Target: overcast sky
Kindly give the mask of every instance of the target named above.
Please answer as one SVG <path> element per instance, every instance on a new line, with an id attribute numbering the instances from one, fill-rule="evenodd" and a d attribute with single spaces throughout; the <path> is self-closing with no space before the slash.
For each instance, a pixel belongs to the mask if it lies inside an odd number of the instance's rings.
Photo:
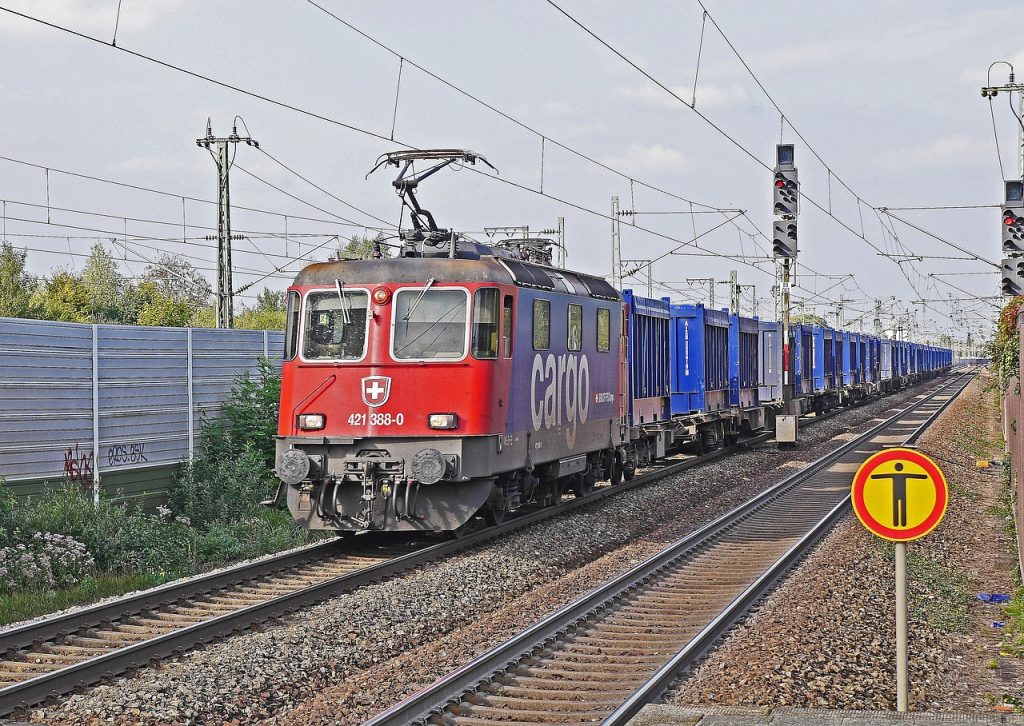
<path id="1" fill-rule="evenodd" d="M 118 0 L 0 0 L 0 5 L 103 40 L 103 45 L 0 12 L 0 155 L 53 170 L 0 161 L 0 188 L 8 240 L 29 250 L 30 267 L 39 274 L 81 266 L 94 239 L 117 237 L 124 274 L 137 275 L 160 250 L 186 254 L 212 277 L 215 206 L 186 200 L 180 198 L 215 199 L 215 166 L 195 141 L 211 117 L 215 134 L 227 134 L 237 114 L 266 152 L 331 193 L 316 190 L 255 149 L 239 147 L 231 180 L 233 204 L 274 213 L 233 211 L 234 227 L 249 237 L 235 243 L 236 289 L 338 235 L 365 234 L 364 226 L 396 225 L 400 208 L 390 186 L 392 168 L 364 178 L 378 155 L 398 146 L 343 125 L 390 137 L 414 146 L 471 148 L 487 156 L 501 174 L 448 171 L 424 183 L 419 198 L 442 224 L 484 239 L 484 226 L 551 227 L 564 215 L 569 267 L 610 276 L 610 196 L 619 194 L 624 210 L 682 213 L 634 217 L 661 237 L 623 223 L 623 257 L 655 259 L 734 215 L 690 214 L 687 199 L 712 208 L 746 210 L 746 215 L 700 238 L 701 256 L 668 254 L 653 265 L 656 294 L 697 300 L 686 278 L 728 279 L 731 268 L 757 292 L 760 315 L 771 317 L 771 174 L 739 147 L 771 167 L 778 141 L 794 142 L 803 192 L 843 223 L 804 202 L 800 219 L 800 286 L 793 294 L 831 315 L 842 296 L 848 321 L 871 323 L 875 298 L 896 312 L 915 308 L 924 333 L 986 333 L 995 309 L 987 300 L 949 301 L 998 293 L 996 269 L 964 254 L 872 208 L 999 204 L 1003 183 L 988 103 L 979 93 L 991 61 L 1012 60 L 1024 74 L 1024 45 L 1018 39 L 1024 8 L 1019 2 L 825 2 L 708 0 L 706 8 L 785 114 L 786 124 L 709 20 L 704 29 L 695 106 L 705 119 L 646 79 L 545 1 L 316 2 L 403 56 L 539 132 L 548 142 L 405 63 L 396 102 L 399 58 L 303 0 L 251 1 L 122 0 L 114 48 Z M 703 11 L 696 0 L 633 2 L 558 0 L 562 8 L 682 98 L 692 100 Z M 892 212 L 991 261 L 1001 257 L 997 208 Z M 1016 175 L 1016 122 L 1004 94 L 993 103 L 1005 174 Z M 324 117 L 299 113 L 132 56 L 123 50 L 141 53 Z M 301 261 L 253 285 L 239 302 L 266 286 L 282 290 Z M 171 192 L 164 196 L 68 176 L 58 169 Z M 559 148 L 561 143 L 623 173 L 612 173 Z M 993 82 L 1006 81 L 1006 66 L 995 67 Z M 718 285 L 716 303 L 729 300 L 726 286 Z M 896 263 L 890 254 L 926 256 Z"/>

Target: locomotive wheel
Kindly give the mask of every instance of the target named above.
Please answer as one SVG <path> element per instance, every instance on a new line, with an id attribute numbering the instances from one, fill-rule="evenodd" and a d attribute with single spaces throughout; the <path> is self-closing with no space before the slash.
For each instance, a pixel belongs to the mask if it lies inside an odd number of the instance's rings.
<path id="1" fill-rule="evenodd" d="M 634 463 L 628 463 L 622 467 L 623 478 L 627 481 L 631 481 L 635 476 L 636 471 L 636 467 Z"/>
<path id="2" fill-rule="evenodd" d="M 615 486 L 621 484 L 623 480 L 623 468 L 618 457 L 613 457 L 610 467 L 609 480 L 611 485 Z"/>
<path id="3" fill-rule="evenodd" d="M 486 506 L 484 510 L 484 518 L 488 525 L 494 526 L 502 524 L 505 520 L 507 512 L 503 502 L 494 502 Z"/>
<path id="4" fill-rule="evenodd" d="M 572 477 L 571 488 L 574 496 L 578 498 L 584 496 L 593 490 L 594 482 L 592 478 L 584 474 L 577 474 Z"/>

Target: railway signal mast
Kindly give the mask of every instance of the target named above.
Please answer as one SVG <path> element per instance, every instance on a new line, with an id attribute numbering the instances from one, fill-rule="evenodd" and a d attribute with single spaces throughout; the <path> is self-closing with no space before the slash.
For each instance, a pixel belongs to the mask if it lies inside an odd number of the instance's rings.
<path id="1" fill-rule="evenodd" d="M 1005 181 L 1004 201 L 1001 220 L 1003 257 L 1001 267 L 1001 290 L 1005 296 L 1015 296 L 1024 294 L 1024 233 L 1024 190 L 1021 180 Z M 1018 122 L 1024 117 L 1024 84 L 1015 82 L 1015 72 L 1012 64 L 1006 61 L 995 61 L 989 67 L 988 72 L 987 85 L 981 88 L 981 96 L 990 101 L 1002 91 L 1009 96 L 1012 110 L 1012 95 L 1015 91 L 1018 95 L 1018 112 L 1013 112 Z M 1024 123 L 1019 123 L 1018 138 L 1017 169 L 1018 179 L 1024 178 Z M 1008 82 L 998 86 L 992 85 L 991 78 L 992 69 L 997 65 L 1007 65 L 1009 69 Z"/>
<path id="2" fill-rule="evenodd" d="M 1024 181 L 1006 181 L 1001 221 L 1003 258 L 1001 268 L 1002 277 L 1001 288 L 1004 295 L 1015 296 L 1024 294 Z"/>
<path id="3" fill-rule="evenodd" d="M 790 144 L 778 144 L 776 148 L 776 165 L 774 169 L 773 194 L 773 255 L 781 267 L 782 329 L 783 353 L 783 402 L 786 413 L 800 413 L 789 410 L 793 395 L 793 386 L 790 369 L 790 299 L 791 279 L 795 278 L 795 264 L 797 256 L 797 219 L 799 211 L 799 191 L 798 172 L 795 166 L 794 146 Z"/>

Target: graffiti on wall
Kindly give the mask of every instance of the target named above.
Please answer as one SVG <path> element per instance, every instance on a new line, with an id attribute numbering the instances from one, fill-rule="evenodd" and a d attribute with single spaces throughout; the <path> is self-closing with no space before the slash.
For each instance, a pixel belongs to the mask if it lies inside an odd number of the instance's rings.
<path id="1" fill-rule="evenodd" d="M 77 443 L 73 448 L 69 447 L 65 453 L 64 464 L 64 474 L 69 481 L 76 482 L 84 485 L 93 483 L 94 478 L 95 464 L 94 453 L 90 450 L 81 450 Z"/>
<path id="2" fill-rule="evenodd" d="M 120 444 L 112 446 L 108 449 L 107 456 L 108 466 L 148 463 L 148 459 L 145 453 L 145 443 L 132 443 L 130 444 Z"/>

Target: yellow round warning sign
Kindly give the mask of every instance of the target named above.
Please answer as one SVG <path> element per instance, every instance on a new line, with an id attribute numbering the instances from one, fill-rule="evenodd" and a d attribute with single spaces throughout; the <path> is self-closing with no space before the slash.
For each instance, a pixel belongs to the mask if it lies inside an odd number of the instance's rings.
<path id="1" fill-rule="evenodd" d="M 859 468 L 855 475 L 851 494 L 854 511 L 864 526 L 875 535 L 893 541 L 908 541 L 917 539 L 929 533 L 938 525 L 945 513 L 948 502 L 948 490 L 944 475 L 933 460 L 916 450 L 894 447 L 872 455 Z"/>

